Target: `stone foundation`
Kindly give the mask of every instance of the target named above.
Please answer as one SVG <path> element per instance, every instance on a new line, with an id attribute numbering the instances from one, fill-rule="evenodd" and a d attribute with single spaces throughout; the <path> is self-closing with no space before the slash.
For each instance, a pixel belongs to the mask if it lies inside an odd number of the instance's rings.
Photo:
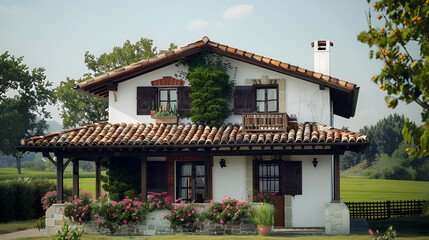
<path id="1" fill-rule="evenodd" d="M 62 222 L 64 218 L 64 211 L 66 204 L 53 204 L 51 207 L 46 210 L 45 217 L 45 224 L 46 226 L 45 231 L 45 235 L 48 236 L 52 236 L 56 234 L 58 230 L 60 230 L 62 226 Z"/>
<path id="2" fill-rule="evenodd" d="M 330 203 L 325 206 L 325 233 L 331 235 L 346 235 L 350 234 L 350 215 L 348 207 L 343 203 Z"/>

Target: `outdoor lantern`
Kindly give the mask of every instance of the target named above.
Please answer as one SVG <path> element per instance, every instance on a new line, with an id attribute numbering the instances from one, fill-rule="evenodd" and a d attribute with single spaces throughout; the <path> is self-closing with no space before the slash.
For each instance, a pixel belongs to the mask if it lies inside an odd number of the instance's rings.
<path id="1" fill-rule="evenodd" d="M 222 168 L 226 167 L 226 160 L 225 159 L 221 159 L 219 163 L 220 167 Z"/>
<path id="2" fill-rule="evenodd" d="M 316 168 L 318 163 L 317 158 L 314 158 L 312 162 L 314 167 Z"/>

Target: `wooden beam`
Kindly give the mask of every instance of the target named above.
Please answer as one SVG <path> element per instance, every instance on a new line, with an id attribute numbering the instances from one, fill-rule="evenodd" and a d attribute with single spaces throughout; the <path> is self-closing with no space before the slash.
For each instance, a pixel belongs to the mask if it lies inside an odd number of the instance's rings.
<path id="1" fill-rule="evenodd" d="M 79 195 L 79 160 L 75 159 L 72 160 L 73 164 L 73 195 L 74 197 L 78 197 Z"/>
<path id="2" fill-rule="evenodd" d="M 145 201 L 147 200 L 147 158 L 146 156 L 142 156 L 140 157 L 141 167 L 141 188 L 142 200 Z"/>
<path id="3" fill-rule="evenodd" d="M 55 165 L 55 167 L 57 167 L 57 163 L 53 160 L 49 153 L 50 152 L 42 152 L 42 155 L 48 159 L 49 160 L 51 160 L 49 161 Z"/>
<path id="4" fill-rule="evenodd" d="M 63 159 L 61 156 L 57 156 L 57 203 L 63 203 Z"/>
<path id="5" fill-rule="evenodd" d="M 100 159 L 95 162 L 96 170 L 96 199 L 100 198 L 101 194 L 101 161 Z"/>
<path id="6" fill-rule="evenodd" d="M 340 159 L 339 155 L 334 155 L 334 201 L 335 203 L 339 203 L 340 201 Z"/>
<path id="7" fill-rule="evenodd" d="M 63 173 L 64 171 L 67 167 L 69 165 L 70 161 L 74 159 L 75 158 L 67 158 L 69 159 L 65 162 L 67 163 L 64 163 L 63 168 Z"/>
<path id="8" fill-rule="evenodd" d="M 211 156 L 204 156 L 204 167 L 205 175 L 204 173 L 205 181 L 205 185 L 204 198 L 206 202 L 210 202 L 211 184 L 211 177 L 210 164 Z"/>

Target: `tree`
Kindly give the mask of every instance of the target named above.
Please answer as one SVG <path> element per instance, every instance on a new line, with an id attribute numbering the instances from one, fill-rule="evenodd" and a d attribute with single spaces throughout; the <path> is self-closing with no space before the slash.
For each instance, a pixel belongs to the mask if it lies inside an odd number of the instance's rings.
<path id="1" fill-rule="evenodd" d="M 373 27 L 371 23 L 371 13 L 368 14 L 368 20 L 369 30 L 361 32 L 357 39 L 371 48 L 370 53 L 370 58 L 374 58 L 374 49 L 375 51 L 375 58 L 383 62 L 384 66 L 380 73 L 376 76 L 372 76 L 372 81 L 379 85 L 380 89 L 387 92 L 386 102 L 388 108 L 395 108 L 400 100 L 406 103 L 416 102 L 422 109 L 421 116 L 423 124 L 418 126 L 407 119 L 402 132 L 405 141 L 413 145 L 413 149 L 407 148 L 409 154 L 417 156 L 424 156 L 429 154 L 428 144 L 429 134 L 429 0 L 410 0 L 406 1 L 384 0 L 379 0 L 373 6 L 374 10 L 380 14 L 377 17 L 383 27 Z M 417 54 L 413 53 L 412 49 L 417 46 Z"/>
<path id="2" fill-rule="evenodd" d="M 17 151 L 15 147 L 19 144 L 20 139 L 24 138 L 28 138 L 35 135 L 42 135 L 47 128 L 46 122 L 38 117 L 46 118 L 51 116 L 46 110 L 45 106 L 52 102 L 52 90 L 49 88 L 53 85 L 47 80 L 43 68 L 36 68 L 30 71 L 26 65 L 22 63 L 23 57 L 17 58 L 6 52 L 0 56 L 0 151 L 1 153 L 16 158 L 18 173 L 21 174 L 21 163 L 22 153 Z"/>
<path id="3" fill-rule="evenodd" d="M 61 102 L 60 110 L 64 128 L 69 128 L 101 121 L 108 119 L 108 103 L 104 100 L 96 98 L 72 89 L 79 83 L 105 73 L 157 55 L 165 51 L 159 51 L 153 45 L 153 40 L 146 38 L 142 38 L 133 45 L 128 39 L 121 47 L 114 47 L 111 53 L 103 53 L 98 58 L 86 51 L 84 61 L 90 73 L 86 73 L 82 78 L 77 80 L 69 78 L 61 82 L 59 86 L 55 89 L 55 98 Z M 178 47 L 174 44 L 170 43 L 169 51 Z"/>

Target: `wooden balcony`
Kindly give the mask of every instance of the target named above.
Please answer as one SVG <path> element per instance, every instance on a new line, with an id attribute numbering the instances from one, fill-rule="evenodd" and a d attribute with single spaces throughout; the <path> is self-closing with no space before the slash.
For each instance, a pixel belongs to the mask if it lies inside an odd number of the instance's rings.
<path id="1" fill-rule="evenodd" d="M 249 133 L 254 132 L 254 133 L 269 132 L 286 132 L 288 124 L 287 113 L 243 113 L 242 116 L 243 132 Z"/>

